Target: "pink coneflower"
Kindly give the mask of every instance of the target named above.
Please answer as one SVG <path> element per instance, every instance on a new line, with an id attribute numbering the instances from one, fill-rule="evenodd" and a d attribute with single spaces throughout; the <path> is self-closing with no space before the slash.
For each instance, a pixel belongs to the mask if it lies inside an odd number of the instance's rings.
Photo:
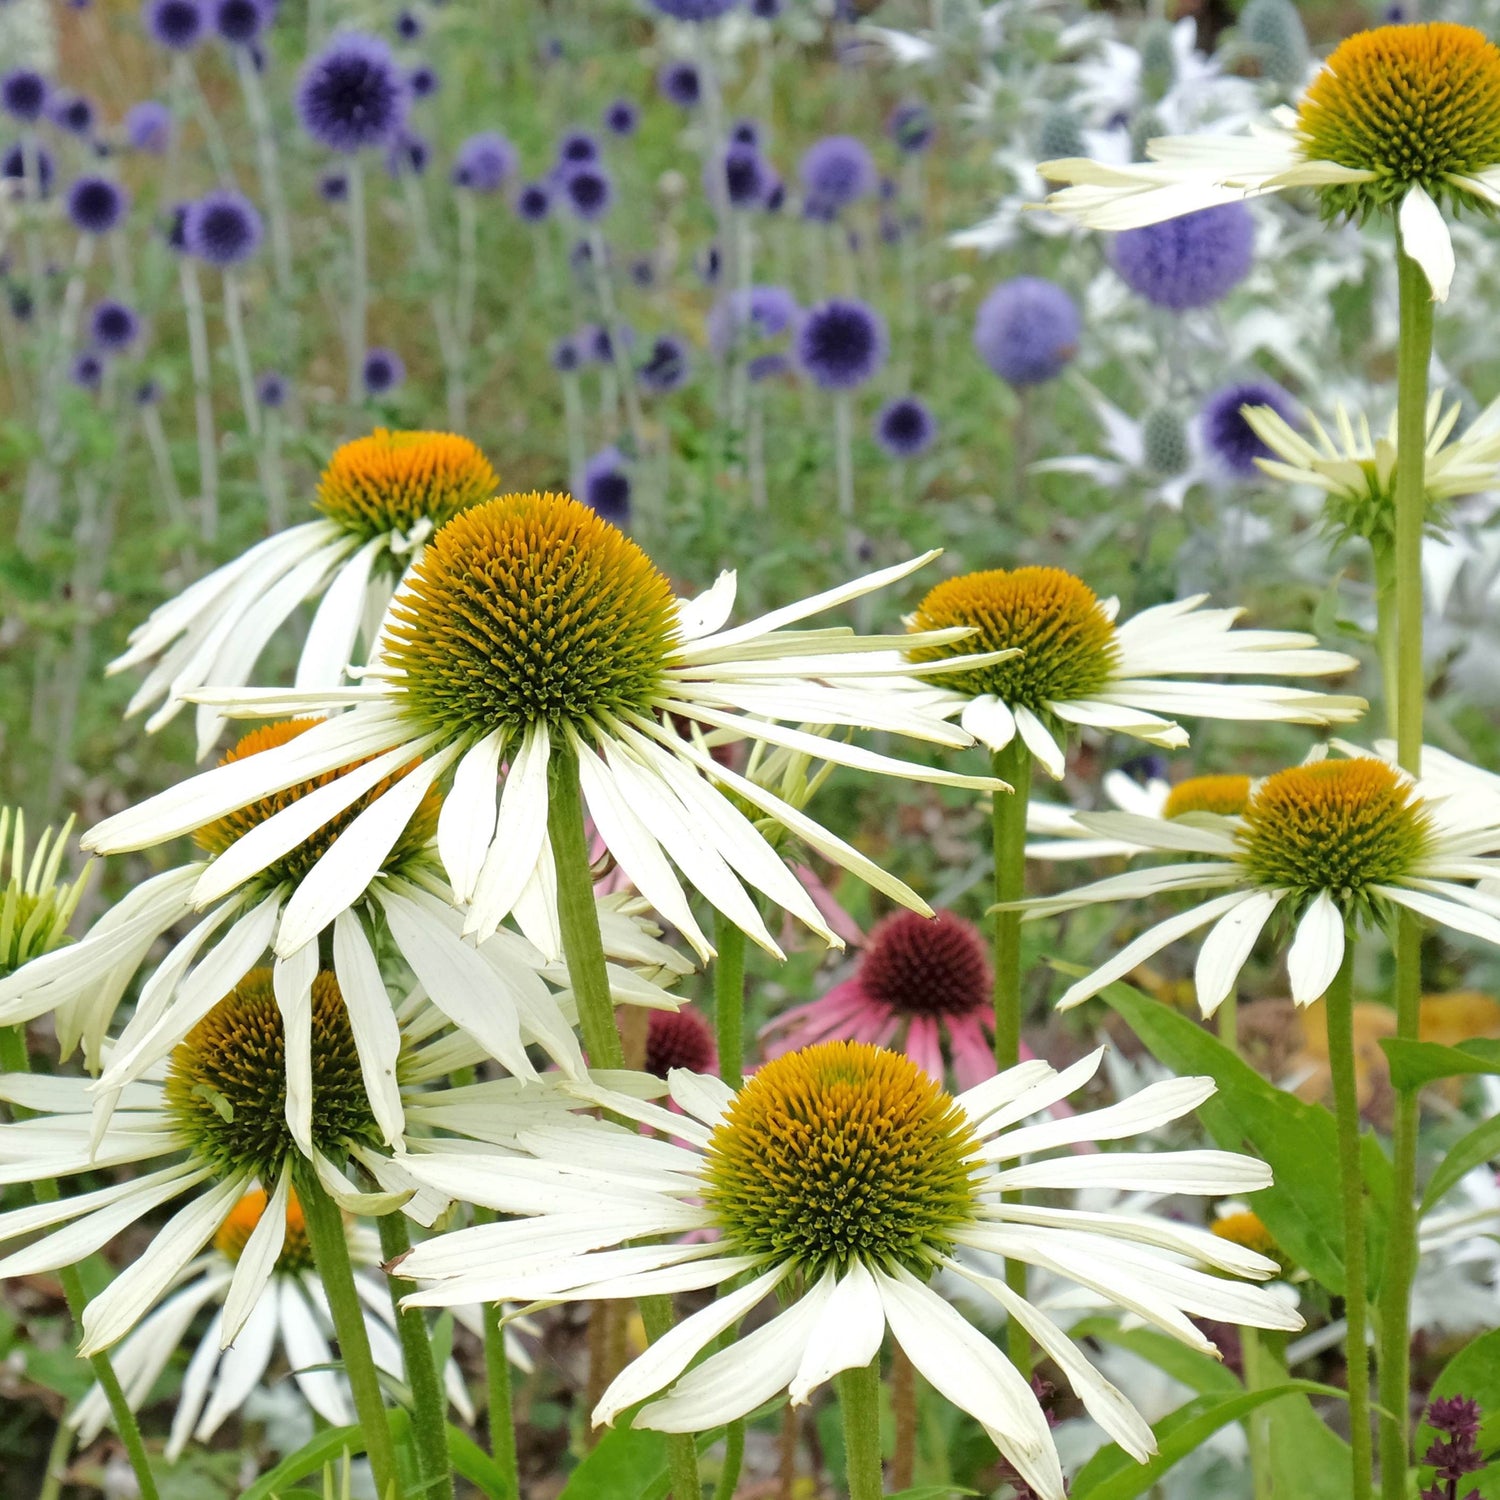
<path id="1" fill-rule="evenodd" d="M 886 917 L 871 930 L 854 973 L 820 998 L 778 1016 L 760 1034 L 768 1058 L 829 1039 L 846 1039 L 899 1049 L 941 1083 L 949 1064 L 961 1088 L 969 1089 L 996 1072 L 992 1049 L 991 973 L 982 938 L 972 924 L 946 910 L 929 919 L 905 910 Z"/>
<path id="2" fill-rule="evenodd" d="M 695 1073 L 708 1074 L 717 1072 L 718 1056 L 713 1031 L 703 1017 L 694 1011 L 685 1008 L 676 1012 L 652 1009 L 649 1013 L 644 1071 L 664 1079 L 672 1069 L 685 1068 Z"/>

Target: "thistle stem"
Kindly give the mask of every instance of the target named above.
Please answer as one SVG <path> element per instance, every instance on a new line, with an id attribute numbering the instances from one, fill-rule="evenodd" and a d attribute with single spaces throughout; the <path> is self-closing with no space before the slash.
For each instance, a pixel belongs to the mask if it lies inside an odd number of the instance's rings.
<path id="1" fill-rule="evenodd" d="M 367 235 L 363 167 L 358 155 L 350 156 L 347 175 L 348 215 L 350 239 L 350 303 L 348 333 L 348 403 L 357 406 L 363 397 L 363 375 L 366 351 L 367 295 Z"/>
<path id="2" fill-rule="evenodd" d="M 325 1291 L 343 1365 L 365 1441 L 376 1493 L 383 1500 L 402 1500 L 403 1492 L 388 1417 L 352 1272 L 345 1229 L 340 1210 L 311 1170 L 298 1174 L 297 1189 L 317 1270 Z"/>
<path id="3" fill-rule="evenodd" d="M 878 1355 L 868 1366 L 844 1371 L 838 1378 L 839 1399 L 842 1413 L 845 1439 L 846 1467 L 849 1500 L 879 1500 L 884 1493 L 880 1446 L 879 1411 L 880 1371 Z"/>
<path id="4" fill-rule="evenodd" d="M 728 917 L 715 913 L 715 941 L 718 955 L 715 970 L 715 1024 L 720 1076 L 729 1088 L 736 1091 L 743 1086 L 743 1009 L 746 936 Z"/>
<path id="5" fill-rule="evenodd" d="M 419 1470 L 424 1485 L 423 1494 L 433 1500 L 452 1500 L 454 1489 L 446 1435 L 446 1400 L 429 1333 L 420 1309 L 402 1309 L 401 1298 L 416 1289 L 415 1283 L 392 1274 L 388 1280 L 407 1380 L 413 1399 L 412 1424 Z M 377 1221 L 382 1255 L 387 1263 L 410 1250 L 411 1241 L 405 1217 L 398 1211 L 381 1215 Z"/>
<path id="6" fill-rule="evenodd" d="M 1422 539 L 1425 517 L 1425 422 L 1434 312 L 1425 273 L 1402 249 L 1398 249 L 1400 316 L 1395 493 L 1396 734 L 1400 766 L 1414 774 L 1420 771 L 1424 712 Z M 1416 1091 L 1397 1095 L 1393 1125 L 1394 1178 L 1381 1289 L 1379 1378 L 1382 1493 L 1386 1500 L 1404 1500 L 1408 1465 L 1410 1296 L 1418 1255 L 1415 1205 L 1418 1110 Z M 1403 907 L 1398 914 L 1395 942 L 1395 1002 L 1398 1039 L 1417 1041 L 1420 1023 L 1422 922 Z"/>
<path id="7" fill-rule="evenodd" d="M 1367 1330 L 1364 1187 L 1360 1158 L 1360 1126 L 1355 1063 L 1352 1014 L 1353 934 L 1346 933 L 1343 959 L 1325 998 L 1329 1056 L 1335 1102 L 1344 1247 L 1347 1382 L 1351 1430 L 1352 1500 L 1367 1500 L 1372 1491 L 1369 1361 Z"/>
<path id="8" fill-rule="evenodd" d="M 189 254 L 179 255 L 179 275 L 187 322 L 194 394 L 194 406 L 199 465 L 199 526 L 204 539 L 211 542 L 216 539 L 218 527 L 218 467 L 212 396 L 212 377 L 203 300 L 196 264 Z"/>

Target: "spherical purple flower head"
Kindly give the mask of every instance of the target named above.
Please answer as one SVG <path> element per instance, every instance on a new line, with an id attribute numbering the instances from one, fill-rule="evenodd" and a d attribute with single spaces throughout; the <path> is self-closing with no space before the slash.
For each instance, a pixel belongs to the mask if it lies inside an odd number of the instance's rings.
<path id="1" fill-rule="evenodd" d="M 96 304 L 91 312 L 89 322 L 90 339 L 96 348 L 113 353 L 128 349 L 139 337 L 140 321 L 136 313 L 123 302 L 113 299 L 105 299 Z"/>
<path id="2" fill-rule="evenodd" d="M 572 374 L 577 372 L 585 362 L 585 356 L 577 337 L 562 337 L 553 344 L 549 357 L 552 368 L 559 374 Z"/>
<path id="3" fill-rule="evenodd" d="M 453 185 L 478 193 L 490 194 L 499 190 L 515 170 L 518 158 L 514 146 L 501 133 L 489 131 L 474 134 L 462 142 L 457 150 L 452 176 Z"/>
<path id="4" fill-rule="evenodd" d="M 763 204 L 769 187 L 771 174 L 756 148 L 748 146 L 732 146 L 723 153 L 720 162 L 724 191 L 730 208 L 744 210 L 755 209 Z"/>
<path id="5" fill-rule="evenodd" d="M 304 130 L 319 144 L 345 154 L 388 143 L 404 126 L 409 103 L 408 84 L 383 40 L 363 33 L 347 33 L 336 37 L 305 65 L 299 81 L 296 102 Z"/>
<path id="6" fill-rule="evenodd" d="M 153 378 L 147 378 L 138 384 L 134 392 L 134 402 L 139 407 L 155 406 L 160 400 L 162 392 L 159 382 Z"/>
<path id="7" fill-rule="evenodd" d="M 752 119 L 742 118 L 733 123 L 728 133 L 728 140 L 731 147 L 738 146 L 759 149 L 762 133 L 760 124 Z"/>
<path id="8" fill-rule="evenodd" d="M 637 373 L 641 387 L 654 394 L 667 394 L 679 388 L 687 379 L 690 366 L 687 345 L 675 335 L 662 335 L 653 340 L 646 360 L 638 366 Z"/>
<path id="9" fill-rule="evenodd" d="M 678 61 L 664 66 L 658 74 L 657 80 L 659 92 L 669 102 L 685 110 L 697 107 L 701 100 L 702 90 L 701 78 L 697 66 L 690 62 Z"/>
<path id="10" fill-rule="evenodd" d="M 607 106 L 602 117 L 604 129 L 610 134 L 622 138 L 634 135 L 639 125 L 639 111 L 635 103 L 622 98 L 614 101 Z"/>
<path id="11" fill-rule="evenodd" d="M 792 368 L 790 357 L 780 353 L 769 353 L 756 356 L 747 361 L 745 368 L 751 382 L 755 383 L 789 374 Z"/>
<path id="12" fill-rule="evenodd" d="M 630 279 L 634 285 L 642 289 L 648 289 L 654 285 L 656 280 L 656 271 L 653 262 L 648 258 L 643 257 L 633 261 L 629 268 Z"/>
<path id="13" fill-rule="evenodd" d="M 796 299 L 788 289 L 777 285 L 761 284 L 732 292 L 719 300 L 710 312 L 707 325 L 710 347 L 721 356 L 740 338 L 770 339 L 786 332 L 798 316 L 799 308 Z"/>
<path id="14" fill-rule="evenodd" d="M 762 204 L 763 211 L 769 214 L 779 213 L 785 204 L 786 190 L 784 180 L 771 168 L 769 180 Z"/>
<path id="15" fill-rule="evenodd" d="M 1211 394 L 1202 408 L 1201 429 L 1205 444 L 1225 471 L 1238 478 L 1256 478 L 1260 474 L 1255 460 L 1273 458 L 1272 451 L 1253 430 L 1243 414 L 1242 408 L 1248 405 L 1268 405 L 1290 424 L 1296 425 L 1299 415 L 1297 405 L 1284 389 L 1270 381 L 1252 380 L 1234 384 Z"/>
<path id="16" fill-rule="evenodd" d="M 875 419 L 873 434 L 878 445 L 893 459 L 909 459 L 918 456 L 930 447 L 937 434 L 937 423 L 928 407 L 916 397 L 903 397 L 892 401 L 882 408 Z"/>
<path id="17" fill-rule="evenodd" d="M 750 0 L 750 11 L 757 18 L 767 20 L 773 20 L 781 14 L 782 8 L 782 0 Z"/>
<path id="18" fill-rule="evenodd" d="M 739 0 L 650 0 L 654 7 L 663 14 L 677 21 L 698 23 L 712 21 L 726 14 L 738 5 Z"/>
<path id="19" fill-rule="evenodd" d="M 561 194 L 566 205 L 577 218 L 586 223 L 595 223 L 604 217 L 612 206 L 613 190 L 609 176 L 601 165 L 587 164 L 569 171 L 561 181 Z"/>
<path id="20" fill-rule="evenodd" d="M 133 150 L 154 154 L 162 154 L 169 144 L 172 128 L 172 114 L 165 104 L 155 100 L 145 100 L 133 105 L 127 112 L 124 122 L 126 140 Z"/>
<path id="21" fill-rule="evenodd" d="M 576 482 L 577 498 L 602 518 L 618 526 L 628 525 L 631 513 L 632 484 L 626 464 L 618 448 L 611 445 L 590 458 Z"/>
<path id="22" fill-rule="evenodd" d="M 600 147 L 595 137 L 588 132 L 580 129 L 574 129 L 567 132 L 559 139 L 556 156 L 557 170 L 562 174 L 576 167 L 594 164 L 600 160 Z"/>
<path id="23" fill-rule="evenodd" d="M 34 123 L 41 118 L 48 105 L 49 89 L 46 80 L 39 72 L 25 67 L 8 71 L 0 79 L 0 109 L 13 118 L 24 123 Z"/>
<path id="24" fill-rule="evenodd" d="M 232 46 L 249 46 L 255 43 L 274 16 L 271 0 L 213 0 L 212 19 L 214 30 L 221 40 Z"/>
<path id="25" fill-rule="evenodd" d="M 342 171 L 328 171 L 319 178 L 318 189 L 319 195 L 325 202 L 336 203 L 346 201 L 348 194 L 348 176 Z"/>
<path id="26" fill-rule="evenodd" d="M 861 141 L 851 135 L 827 136 L 809 147 L 799 162 L 799 175 L 808 196 L 828 206 L 835 212 L 874 192 L 878 183 L 878 175 L 869 152 Z"/>
<path id="27" fill-rule="evenodd" d="M 180 254 L 187 254 L 186 227 L 187 216 L 190 205 L 186 202 L 180 202 L 169 206 L 163 225 L 163 236 L 169 248 Z"/>
<path id="28" fill-rule="evenodd" d="M 421 18 L 410 10 L 403 10 L 398 16 L 395 23 L 395 34 L 400 41 L 410 43 L 421 37 L 425 29 Z"/>
<path id="29" fill-rule="evenodd" d="M 434 68 L 427 64 L 418 64 L 407 73 L 407 86 L 413 99 L 426 99 L 436 94 L 440 85 L 440 78 Z"/>
<path id="30" fill-rule="evenodd" d="M 385 167 L 391 177 L 398 178 L 407 174 L 421 175 L 425 171 L 430 159 L 430 149 L 427 140 L 419 134 L 408 129 L 403 129 L 387 148 L 385 155 Z"/>
<path id="31" fill-rule="evenodd" d="M 921 102 L 907 101 L 894 106 L 887 120 L 887 134 L 901 152 L 911 154 L 923 152 L 930 146 L 935 131 L 930 110 Z"/>
<path id="32" fill-rule="evenodd" d="M 387 348 L 375 347 L 367 351 L 363 367 L 363 380 L 366 393 L 373 396 L 385 394 L 399 387 L 405 378 L 406 372 L 404 364 L 399 355 Z"/>
<path id="33" fill-rule="evenodd" d="M 1013 386 L 1024 387 L 1042 383 L 1056 377 L 1076 355 L 1081 330 L 1078 310 L 1068 293 L 1054 283 L 1039 277 L 1023 276 L 999 284 L 988 294 L 977 312 L 973 337 L 975 348 L 992 371 Z"/>
<path id="34" fill-rule="evenodd" d="M 1110 255 L 1116 270 L 1129 287 L 1153 305 L 1179 311 L 1209 306 L 1225 297 L 1247 275 L 1253 260 L 1254 226 L 1252 213 L 1243 203 L 1235 202 L 1212 207 L 1162 222 L 1122 232 L 1114 236 Z"/>
<path id="35" fill-rule="evenodd" d="M 196 47 L 203 38 L 206 28 L 206 18 L 199 0 L 144 0 L 142 11 L 142 22 L 149 36 L 161 47 L 174 51 L 187 51 Z"/>
<path id="36" fill-rule="evenodd" d="M 254 205 L 243 196 L 230 190 L 214 190 L 187 206 L 183 229 L 187 250 L 197 258 L 217 267 L 229 267 L 243 262 L 255 253 L 264 237 L 262 220 Z"/>
<path id="37" fill-rule="evenodd" d="M 832 298 L 807 310 L 795 334 L 795 351 L 799 367 L 823 390 L 851 390 L 867 382 L 883 365 L 889 347 L 884 319 L 870 306 L 854 299 Z"/>
<path id="38" fill-rule="evenodd" d="M 258 378 L 256 386 L 257 401 L 262 408 L 274 410 L 280 408 L 285 404 L 288 394 L 288 383 L 283 375 L 275 371 L 264 371 Z"/>
<path id="39" fill-rule="evenodd" d="M 73 384 L 82 389 L 96 391 L 101 386 L 104 370 L 104 363 L 100 355 L 92 351 L 86 351 L 76 356 L 70 368 L 69 377 Z"/>
<path id="40" fill-rule="evenodd" d="M 526 223 L 538 223 L 547 219 L 550 213 L 552 201 L 551 194 L 545 184 L 534 182 L 523 186 L 517 195 L 515 205 L 518 216 Z"/>
<path id="41" fill-rule="evenodd" d="M 119 184 L 103 176 L 85 175 L 75 180 L 69 188 L 66 203 L 68 215 L 75 228 L 84 233 L 102 235 L 116 228 L 124 218 L 129 206 L 129 196 Z"/>
<path id="42" fill-rule="evenodd" d="M 589 359 L 604 366 L 612 363 L 614 356 L 613 338 L 609 329 L 602 325 L 589 325 L 577 335 L 580 347 Z M 626 349 L 633 347 L 635 340 L 634 330 L 627 325 L 622 325 L 620 332 Z"/>
<path id="43" fill-rule="evenodd" d="M 40 143 L 33 142 L 28 149 L 18 142 L 11 145 L 0 160 L 0 178 L 25 183 L 24 195 L 45 198 L 51 193 L 55 172 L 52 156 Z"/>
<path id="44" fill-rule="evenodd" d="M 87 138 L 92 132 L 95 120 L 94 106 L 88 98 L 80 94 L 70 96 L 54 103 L 49 112 L 54 123 L 65 132 L 81 138 Z"/>

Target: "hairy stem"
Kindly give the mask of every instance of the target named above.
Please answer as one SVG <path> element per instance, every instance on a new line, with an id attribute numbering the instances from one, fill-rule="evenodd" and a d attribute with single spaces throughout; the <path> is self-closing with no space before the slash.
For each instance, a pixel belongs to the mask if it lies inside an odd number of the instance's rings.
<path id="1" fill-rule="evenodd" d="M 849 1500 L 879 1500 L 884 1493 L 880 1444 L 879 1417 L 880 1372 L 878 1355 L 868 1366 L 844 1371 L 837 1379 L 845 1439 L 847 1479 Z"/>

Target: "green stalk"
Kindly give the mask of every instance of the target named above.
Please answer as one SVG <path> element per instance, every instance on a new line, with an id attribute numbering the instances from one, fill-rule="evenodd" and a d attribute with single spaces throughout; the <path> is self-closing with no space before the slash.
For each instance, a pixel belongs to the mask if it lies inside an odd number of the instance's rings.
<path id="1" fill-rule="evenodd" d="M 1434 311 L 1425 274 L 1402 249 L 1398 249 L 1400 328 L 1398 351 L 1397 462 L 1395 477 L 1395 592 L 1397 644 L 1396 728 L 1399 764 L 1414 774 L 1420 770 L 1425 689 L 1422 648 L 1423 618 L 1422 539 L 1425 516 L 1425 421 Z M 1417 1260 L 1416 1188 L 1418 1099 L 1415 1091 L 1397 1095 L 1393 1125 L 1394 1177 L 1380 1301 L 1380 1442 L 1383 1500 L 1404 1500 L 1408 1459 L 1410 1296 Z M 1398 914 L 1395 942 L 1395 1002 L 1398 1040 L 1419 1039 L 1423 923 L 1403 907 Z"/>
<path id="2" fill-rule="evenodd" d="M 1365 1199 L 1360 1157 L 1360 1124 L 1354 1049 L 1352 1013 L 1353 935 L 1346 932 L 1344 958 L 1325 998 L 1329 1056 L 1334 1091 L 1344 1243 L 1347 1381 L 1351 1430 L 1352 1500 L 1368 1500 L 1372 1492 L 1369 1361 L 1366 1332 Z"/>
<path id="3" fill-rule="evenodd" d="M 364 1436 L 376 1492 L 381 1500 L 402 1500 L 403 1492 L 387 1413 L 352 1272 L 344 1224 L 340 1210 L 311 1170 L 299 1173 L 296 1188 L 316 1266 L 324 1288 L 344 1368 Z"/>
<path id="4" fill-rule="evenodd" d="M 141 1500 L 159 1500 L 159 1492 L 155 1484 L 143 1438 L 135 1415 L 124 1394 L 108 1352 L 102 1351 L 89 1357 L 88 1362 L 109 1406 L 116 1431 L 123 1443 L 140 1492 Z M 11 1073 L 30 1073 L 30 1062 L 23 1025 L 0 1027 L 0 1071 Z M 60 1267 L 58 1273 L 68 1307 L 76 1327 L 81 1327 L 88 1298 L 77 1265 Z M 41 1178 L 32 1183 L 33 1197 L 38 1204 L 57 1202 L 60 1196 L 56 1182 L 50 1178 Z M 33 1112 L 19 1105 L 11 1105 L 11 1115 L 16 1120 L 28 1118 Z"/>
<path id="5" fill-rule="evenodd" d="M 724 1457 L 719 1477 L 715 1486 L 714 1500 L 733 1500 L 742 1468 L 745 1440 L 745 1421 L 741 1418 L 727 1424 Z"/>
<path id="6" fill-rule="evenodd" d="M 849 1500 L 879 1500 L 883 1493 L 883 1479 L 880 1446 L 879 1413 L 880 1369 L 878 1356 L 869 1366 L 843 1371 L 838 1378 L 839 1399 L 842 1412 L 845 1438 L 847 1480 Z"/>
<path id="7" fill-rule="evenodd" d="M 517 1453 L 513 1422 L 511 1376 L 505 1349 L 500 1305 L 492 1302 L 483 1304 L 484 1352 L 488 1396 L 487 1417 L 492 1457 L 504 1476 L 505 1488 L 499 1500 L 519 1500 L 520 1492 Z"/>
<path id="8" fill-rule="evenodd" d="M 419 1472 L 424 1483 L 424 1495 L 437 1500 L 452 1500 L 454 1489 L 446 1435 L 446 1401 L 428 1329 L 420 1309 L 402 1309 L 401 1299 L 416 1288 L 415 1283 L 396 1276 L 389 1276 L 389 1286 L 407 1379 L 413 1398 L 412 1422 Z M 381 1215 L 377 1221 L 383 1260 L 388 1263 L 411 1249 L 411 1240 L 405 1216 L 398 1211 Z"/>
<path id="9" fill-rule="evenodd" d="M 1000 904 L 1017 902 L 1025 896 L 1025 839 L 1033 756 L 1017 731 L 1008 746 L 992 755 L 993 774 L 1015 788 L 1012 793 L 995 792 L 992 796 L 992 836 L 995 902 Z M 1016 1066 L 1020 1059 L 1021 1014 L 1020 911 L 1000 910 L 993 914 L 994 1054 L 999 1070 Z M 1032 1365 L 1031 1341 L 1025 1329 L 1013 1318 L 1007 1324 L 1007 1344 L 1010 1360 L 1022 1374 L 1029 1377 Z M 1023 1262 L 1006 1260 L 1005 1281 L 1021 1298 L 1027 1296 L 1027 1269 Z M 1007 1201 L 1019 1201 L 1019 1195 L 1006 1195 Z"/>
<path id="10" fill-rule="evenodd" d="M 721 1079 L 734 1091 L 743 1086 L 743 1021 L 746 936 L 734 922 L 716 912 L 714 936 L 717 953 L 715 972 L 715 1027 Z"/>
<path id="11" fill-rule="evenodd" d="M 1393 738 L 1398 734 L 1399 672 L 1399 634 L 1396 603 L 1396 559 L 1394 546 L 1387 542 L 1372 545 L 1377 615 L 1376 632 L 1377 652 L 1381 674 L 1387 734 Z"/>

